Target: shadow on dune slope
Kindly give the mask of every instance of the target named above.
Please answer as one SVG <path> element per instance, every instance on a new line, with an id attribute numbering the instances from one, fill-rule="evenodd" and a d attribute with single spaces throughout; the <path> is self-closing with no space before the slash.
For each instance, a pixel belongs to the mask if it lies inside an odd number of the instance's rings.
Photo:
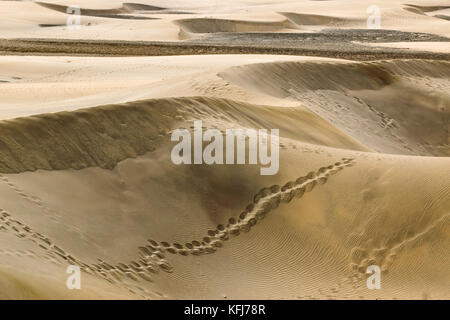
<path id="1" fill-rule="evenodd" d="M 450 79 L 450 63 L 442 61 L 404 60 L 360 63 L 311 63 L 292 62 L 257 64 L 232 68 L 220 74 L 223 78 L 250 89 L 270 94 L 277 97 L 295 99 L 304 102 L 307 107 L 371 149 L 379 152 L 405 154 L 444 156 L 449 156 L 450 97 L 445 89 Z"/>
<path id="2" fill-rule="evenodd" d="M 101 17 L 106 18 L 124 19 L 147 20 L 156 19 L 150 17 L 131 15 L 137 11 L 153 11 L 164 10 L 165 8 L 144 5 L 140 4 L 130 3 L 124 3 L 122 7 L 113 9 L 90 9 L 80 8 L 80 14 L 83 16 Z M 63 13 L 67 13 L 69 6 L 50 3 L 40 2 L 34 2 L 43 7 Z"/>
<path id="3" fill-rule="evenodd" d="M 128 158 L 133 158 L 154 150 L 169 133 L 184 121 L 191 119 L 210 119 L 213 123 L 237 123 L 243 127 L 252 128 L 279 128 L 282 136 L 305 142 L 357 150 L 366 150 L 363 146 L 334 128 L 322 119 L 309 112 L 299 108 L 281 108 L 255 105 L 223 99 L 202 97 L 155 99 L 78 110 L 73 112 L 63 112 L 12 119 L 0 122 L 0 151 L 3 155 L 0 159 L 0 172 L 7 173 L 33 171 L 38 169 L 57 170 L 72 168 L 77 169 L 95 166 L 112 169 L 118 162 Z"/>

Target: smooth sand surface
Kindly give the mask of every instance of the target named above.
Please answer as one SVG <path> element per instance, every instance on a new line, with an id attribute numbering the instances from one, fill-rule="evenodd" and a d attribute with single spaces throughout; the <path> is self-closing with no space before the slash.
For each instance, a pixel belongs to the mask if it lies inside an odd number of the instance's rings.
<path id="1" fill-rule="evenodd" d="M 439 57 L 449 54 L 450 22 L 443 17 L 450 15 L 445 1 L 379 1 L 382 12 L 382 29 L 372 33 L 366 30 L 367 8 L 373 1 L 180 1 L 82 1 L 48 0 L 44 5 L 28 1 L 0 1 L 0 53 L 5 39 L 49 39 L 53 42 L 34 55 L 36 43 L 21 42 L 21 49 L 0 57 L 0 299 L 450 299 L 450 61 Z M 191 130 L 198 119 L 204 127 L 225 132 L 229 128 L 280 129 L 279 173 L 262 177 L 258 165 L 176 165 L 171 161 L 172 131 L 183 128 Z M 108 57 L 108 47 L 127 51 L 129 47 L 101 41 L 160 41 L 181 44 L 179 56 L 137 56 L 132 52 Z M 69 39 L 96 40 L 103 48 L 99 54 L 58 54 L 58 42 Z M 224 46 L 265 46 L 276 54 L 220 54 L 211 50 L 217 41 Z M 78 31 L 66 28 L 66 6 L 74 4 L 82 6 L 82 26 Z M 81 290 L 67 290 L 67 266 L 78 265 L 82 272 Z M 373 264 L 381 269 L 381 290 L 368 290 L 366 269 Z M 307 56 L 277 54 L 283 42 L 286 38 L 286 46 L 321 49 Z M 194 55 L 186 49 L 198 42 L 209 49 Z M 414 60 L 395 53 L 397 48 L 414 53 Z M 332 51 L 346 53 L 345 60 L 332 58 Z M 428 50 L 440 55 L 418 58 Z"/>

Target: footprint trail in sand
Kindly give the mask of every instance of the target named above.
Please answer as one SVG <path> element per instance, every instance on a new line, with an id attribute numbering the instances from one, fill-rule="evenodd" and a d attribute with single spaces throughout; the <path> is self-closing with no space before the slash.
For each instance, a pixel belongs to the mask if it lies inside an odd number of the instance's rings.
<path id="1" fill-rule="evenodd" d="M 354 164 L 354 159 L 344 158 L 342 160 L 326 167 L 323 167 L 316 171 L 312 171 L 305 176 L 300 177 L 294 181 L 289 181 L 284 186 L 274 185 L 260 190 L 254 197 L 253 203 L 248 205 L 238 218 L 230 217 L 226 225 L 219 224 L 215 230 L 208 230 L 207 235 L 201 241 L 195 240 L 184 245 L 176 242 L 170 245 L 167 241 L 158 242 L 149 238 L 147 245 L 139 247 L 140 260 L 127 263 L 118 263 L 114 266 L 104 261 L 97 264 L 88 264 L 68 253 L 53 242 L 50 238 L 35 231 L 29 226 L 13 218 L 10 213 L 0 209 L 0 231 L 12 232 L 18 237 L 32 242 L 46 251 L 47 260 L 59 265 L 66 263 L 79 266 L 86 273 L 97 276 L 111 283 L 120 284 L 135 293 L 122 279 L 126 278 L 137 282 L 141 279 L 152 283 L 153 276 L 161 270 L 170 273 L 174 271 L 170 263 L 166 260 L 165 253 L 178 254 L 186 257 L 190 254 L 195 256 L 214 253 L 223 246 L 223 242 L 229 240 L 231 236 L 237 236 L 243 232 L 248 232 L 269 213 L 274 210 L 282 203 L 288 203 L 297 198 L 301 198 L 305 193 L 313 190 L 317 185 L 321 185 L 327 182 L 328 178 L 345 168 Z"/>

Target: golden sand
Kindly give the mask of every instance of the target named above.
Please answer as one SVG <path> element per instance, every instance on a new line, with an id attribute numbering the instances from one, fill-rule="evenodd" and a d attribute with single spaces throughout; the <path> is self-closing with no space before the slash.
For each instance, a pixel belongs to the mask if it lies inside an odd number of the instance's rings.
<path id="1" fill-rule="evenodd" d="M 370 34 L 364 31 L 371 1 L 226 1 L 141 1 L 138 5 L 117 1 L 57 0 L 39 4 L 28 1 L 0 1 L 0 79 L 0 299 L 449 299 L 450 207 L 450 80 L 448 7 L 444 1 L 422 1 L 418 3 L 384 0 L 380 2 L 382 31 L 369 42 Z M 280 129 L 279 173 L 262 176 L 257 165 L 176 165 L 171 161 L 172 133 L 178 129 L 191 130 L 198 119 L 206 129 L 226 130 L 235 128 Z M 67 30 L 65 10 L 74 3 L 82 7 L 81 29 Z M 80 266 L 81 290 L 67 290 L 67 266 Z M 367 287 L 367 267 L 375 265 L 381 269 L 381 288 L 373 291 Z M 355 35 L 350 41 L 323 32 L 333 27 Z M 306 37 L 281 49 L 277 38 L 298 36 Z M 316 34 L 317 46 L 312 46 L 305 34 Z"/>

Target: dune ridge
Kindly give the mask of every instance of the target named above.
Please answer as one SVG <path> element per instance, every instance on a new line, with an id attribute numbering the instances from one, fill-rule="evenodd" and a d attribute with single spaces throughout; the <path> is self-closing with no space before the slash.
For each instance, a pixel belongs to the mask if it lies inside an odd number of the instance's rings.
<path id="1" fill-rule="evenodd" d="M 181 122 L 187 119 L 208 119 L 207 115 L 211 115 L 211 120 L 228 119 L 229 123 L 238 123 L 242 126 L 260 128 L 268 126 L 283 129 L 283 135 L 299 138 L 303 137 L 304 141 L 364 150 L 364 147 L 314 116 L 296 108 L 282 108 L 257 106 L 225 99 L 201 97 L 156 99 L 77 110 L 72 112 L 61 112 L 0 121 L 0 148 L 2 155 L 0 162 L 0 172 L 7 173 L 33 171 L 38 169 L 59 170 L 71 168 L 78 169 L 94 166 L 111 169 L 120 161 L 131 157 L 135 157 L 154 150 L 165 136 Z M 295 122 L 304 123 L 304 128 L 291 129 L 287 124 Z M 276 113 L 278 118 L 271 120 L 271 116 Z M 315 126 L 317 134 L 310 130 Z M 35 137 L 40 137 L 37 142 Z"/>
<path id="2" fill-rule="evenodd" d="M 180 27 L 179 38 L 183 40 L 193 38 L 198 34 L 225 33 L 256 32 L 278 32 L 293 30 L 300 28 L 289 20 L 275 21 L 258 21 L 236 20 L 227 19 L 205 18 L 191 18 L 189 19 L 183 19 L 175 20 L 174 23 Z"/>
<path id="3" fill-rule="evenodd" d="M 450 6 L 427 6 L 411 4 L 404 4 L 407 5 L 409 7 L 411 7 L 419 10 L 423 12 L 431 12 L 440 10 L 449 9 L 450 7 Z"/>
<path id="4" fill-rule="evenodd" d="M 354 19 L 336 17 L 325 15 L 309 14 L 305 14 L 293 12 L 281 12 L 279 13 L 287 18 L 295 24 L 299 26 L 303 25 L 322 26 L 332 26 L 337 27 L 346 23 L 346 22 L 350 22 Z"/>
<path id="5" fill-rule="evenodd" d="M 277 21 L 255 21 L 235 20 L 204 18 L 193 18 L 189 19 L 179 19 L 174 22 L 181 27 L 185 32 L 196 33 L 206 33 L 229 32 L 257 32 L 280 31 L 284 29 L 297 29 L 296 25 L 291 23 L 287 20 Z"/>
<path id="6" fill-rule="evenodd" d="M 82 16 L 101 17 L 105 18 L 126 19 L 150 20 L 156 18 L 141 16 L 136 16 L 129 14 L 137 12 L 144 10 L 149 11 L 153 11 L 164 10 L 165 8 L 140 4 L 132 3 L 124 3 L 121 8 L 109 9 L 92 9 L 80 8 L 80 13 Z M 63 13 L 67 13 L 69 6 L 43 2 L 34 2 L 43 7 Z"/>
<path id="7" fill-rule="evenodd" d="M 404 8 L 405 10 L 418 14 L 427 16 L 436 11 L 450 9 L 450 6 L 423 6 L 410 4 L 406 4 L 407 7 Z M 432 16 L 432 17 L 445 20 L 450 20 L 450 16 L 443 14 L 435 14 L 430 16 Z"/>
<path id="8" fill-rule="evenodd" d="M 218 74 L 223 78 L 243 87 L 259 92 L 263 92 L 281 98 L 288 98 L 306 102 L 309 109 L 326 119 L 370 149 L 386 153 L 444 156 L 449 155 L 450 96 L 439 86 L 433 88 L 430 81 L 422 80 L 430 78 L 447 83 L 450 76 L 450 65 L 447 61 L 395 60 L 395 61 L 319 63 L 295 62 L 267 63 L 233 67 Z M 372 128 L 368 134 L 363 133 L 362 127 L 355 124 L 354 120 Z M 411 104 L 411 97 L 414 97 L 417 103 Z M 435 90 L 435 94 L 429 95 L 429 90 Z M 263 77 L 270 72 L 271 77 Z"/>
<path id="9" fill-rule="evenodd" d="M 438 78 L 446 78 L 450 77 L 450 63 L 446 61 L 404 60 L 394 60 L 390 61 L 378 61 L 358 63 L 318 63 L 289 62 L 258 64 L 234 67 L 227 71 L 221 72 L 220 75 L 225 78 L 231 79 L 235 74 L 237 78 L 239 75 L 257 78 L 264 73 L 274 73 L 275 75 L 271 80 L 290 82 L 297 88 L 301 88 L 305 90 L 317 90 L 321 89 L 330 90 L 358 90 L 365 89 L 376 90 L 393 83 L 401 77 L 420 76 L 430 76 Z M 278 83 L 277 87 L 282 88 L 282 84 Z"/>

